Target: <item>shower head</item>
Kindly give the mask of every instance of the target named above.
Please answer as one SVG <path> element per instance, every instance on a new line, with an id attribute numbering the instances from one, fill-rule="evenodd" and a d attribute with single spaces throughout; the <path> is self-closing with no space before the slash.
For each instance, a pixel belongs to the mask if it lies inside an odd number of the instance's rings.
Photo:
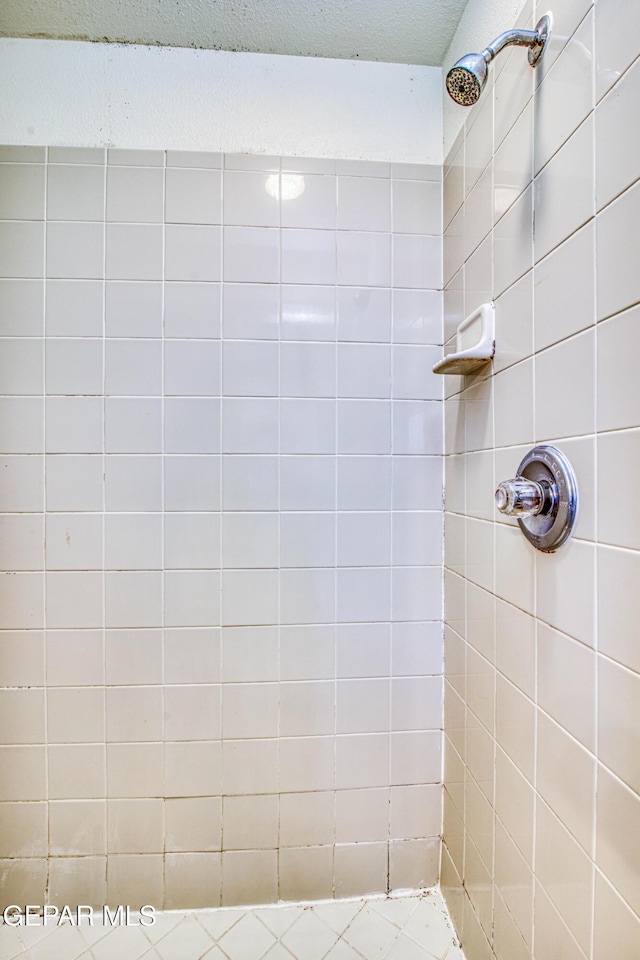
<path id="1" fill-rule="evenodd" d="M 543 15 L 533 31 L 514 29 L 501 34 L 480 53 L 467 54 L 457 61 L 448 72 L 446 78 L 446 88 L 453 101 L 463 106 L 471 106 L 477 102 L 487 81 L 488 65 L 503 48 L 510 45 L 528 46 L 528 60 L 532 68 L 536 66 L 541 57 L 552 28 L 552 18 L 550 13 Z"/>
<path id="2" fill-rule="evenodd" d="M 477 102 L 486 83 L 488 72 L 488 62 L 482 54 L 468 54 L 457 61 L 447 74 L 446 79 L 446 87 L 449 94 L 456 103 L 465 106 L 471 106 Z"/>

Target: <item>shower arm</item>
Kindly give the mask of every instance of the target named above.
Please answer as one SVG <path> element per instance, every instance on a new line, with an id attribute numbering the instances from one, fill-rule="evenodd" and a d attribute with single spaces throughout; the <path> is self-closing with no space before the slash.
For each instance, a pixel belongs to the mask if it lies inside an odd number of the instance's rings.
<path id="1" fill-rule="evenodd" d="M 488 65 L 505 47 L 512 45 L 529 47 L 529 62 L 533 66 L 541 54 L 547 35 L 546 29 L 542 31 L 536 30 L 511 29 L 502 33 L 483 50 L 481 55 Z"/>

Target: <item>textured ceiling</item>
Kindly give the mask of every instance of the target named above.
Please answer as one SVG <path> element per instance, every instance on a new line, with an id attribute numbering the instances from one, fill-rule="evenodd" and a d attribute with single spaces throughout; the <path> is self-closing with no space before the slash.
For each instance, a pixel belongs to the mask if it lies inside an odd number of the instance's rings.
<path id="1" fill-rule="evenodd" d="M 150 44 L 414 64 L 439 66 L 468 0 L 20 0 L 0 3 L 0 36 L 36 37 Z"/>

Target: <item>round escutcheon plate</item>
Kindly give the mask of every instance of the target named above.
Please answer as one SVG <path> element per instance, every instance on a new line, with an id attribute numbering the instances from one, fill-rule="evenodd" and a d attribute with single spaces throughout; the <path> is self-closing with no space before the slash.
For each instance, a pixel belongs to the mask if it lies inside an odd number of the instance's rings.
<path id="1" fill-rule="evenodd" d="M 570 537 L 577 516 L 578 498 L 576 479 L 569 461 L 561 451 L 551 445 L 541 445 L 534 448 L 525 455 L 518 468 L 517 475 L 530 480 L 545 481 L 554 485 L 557 491 L 552 509 L 548 513 L 518 519 L 519 526 L 526 537 L 536 548 L 544 552 L 554 552 Z"/>

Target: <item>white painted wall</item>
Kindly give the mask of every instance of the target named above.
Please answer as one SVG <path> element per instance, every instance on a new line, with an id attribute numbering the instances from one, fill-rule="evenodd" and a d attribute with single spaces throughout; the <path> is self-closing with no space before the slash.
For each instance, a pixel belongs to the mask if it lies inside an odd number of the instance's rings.
<path id="1" fill-rule="evenodd" d="M 442 163 L 442 105 L 440 69 L 434 67 L 177 48 L 0 38 L 0 142 L 7 144 L 36 144 L 198 150 L 426 163 Z"/>

